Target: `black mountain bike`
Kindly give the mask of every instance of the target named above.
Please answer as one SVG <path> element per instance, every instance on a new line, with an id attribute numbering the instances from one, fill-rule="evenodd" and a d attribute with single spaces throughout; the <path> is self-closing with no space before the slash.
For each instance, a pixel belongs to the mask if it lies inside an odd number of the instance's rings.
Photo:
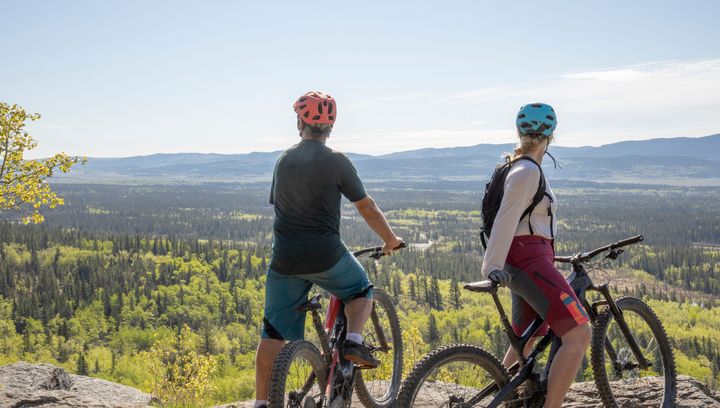
<path id="1" fill-rule="evenodd" d="M 353 389 L 365 408 L 388 408 L 394 403 L 402 380 L 403 346 L 398 317 L 390 296 L 382 289 L 373 288 L 373 308 L 363 333 L 366 344 L 381 363 L 378 368 L 363 370 L 343 358 L 342 347 L 346 333 L 346 321 L 343 302 L 334 296 L 330 297 L 324 324 L 321 320 L 321 295 L 316 295 L 297 310 L 312 313 L 312 323 L 319 340 L 320 350 L 312 343 L 304 340 L 288 342 L 281 350 L 273 364 L 269 400 L 269 408 L 293 407 L 306 408 L 329 407 L 333 408 L 350 407 Z M 353 253 L 359 260 L 376 259 L 383 257 L 382 246 L 360 250 Z"/>
<path id="2" fill-rule="evenodd" d="M 616 398 L 630 382 L 640 381 L 644 393 L 649 393 L 661 401 L 660 407 L 674 407 L 676 394 L 676 374 L 672 348 L 662 325 L 655 313 L 641 300 L 630 297 L 612 298 L 607 284 L 595 286 L 583 265 L 599 254 L 606 252 L 604 259 L 614 260 L 624 251 L 620 248 L 644 240 L 640 235 L 573 256 L 555 257 L 556 262 L 571 263 L 573 271 L 567 279 L 592 321 L 591 362 L 595 381 L 603 404 L 607 407 L 619 407 Z M 542 407 L 546 393 L 549 368 L 561 341 L 551 331 L 540 340 L 529 355 L 506 370 L 494 356 L 477 346 L 462 344 L 445 346 L 431 352 L 416 365 L 404 383 L 398 398 L 398 407 Z M 536 319 L 520 337 L 515 335 L 499 299 L 497 284 L 490 280 L 465 285 L 466 290 L 491 294 L 512 347 L 517 351 L 522 350 L 544 321 Z M 552 344 L 545 369 L 538 364 L 539 354 Z M 588 303 L 586 291 L 600 292 L 600 300 Z"/>

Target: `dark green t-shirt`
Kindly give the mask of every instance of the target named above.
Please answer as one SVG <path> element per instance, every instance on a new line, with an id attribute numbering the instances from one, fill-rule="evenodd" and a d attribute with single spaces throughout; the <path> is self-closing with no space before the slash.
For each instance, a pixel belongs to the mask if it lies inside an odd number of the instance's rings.
<path id="1" fill-rule="evenodd" d="M 340 218 L 341 194 L 353 203 L 367 196 L 363 185 L 350 160 L 342 153 L 334 151 L 321 142 L 305 140 L 285 151 L 279 158 L 275 166 L 270 198 L 275 210 L 273 250 L 269 267 L 278 273 L 292 275 L 324 272 L 334 266 L 347 251 L 339 232 Z"/>

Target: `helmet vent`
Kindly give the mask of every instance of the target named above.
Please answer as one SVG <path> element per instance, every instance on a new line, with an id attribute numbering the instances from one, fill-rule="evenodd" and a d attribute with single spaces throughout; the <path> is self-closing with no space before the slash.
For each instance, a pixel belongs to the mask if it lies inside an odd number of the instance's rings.
<path id="1" fill-rule="evenodd" d="M 304 113 L 304 117 L 307 118 L 309 117 L 309 111 L 307 111 Z"/>
<path id="2" fill-rule="evenodd" d="M 334 120 L 334 116 L 333 115 L 329 115 L 328 118 L 331 122 L 332 121 Z"/>
<path id="3" fill-rule="evenodd" d="M 522 113 L 518 115 L 518 119 L 522 119 L 526 117 L 527 116 L 523 113 Z"/>
<path id="4" fill-rule="evenodd" d="M 328 107 L 328 112 L 327 112 L 329 115 L 332 114 L 334 105 L 331 102 Z M 329 119 L 332 120 L 332 118 Z"/>
<path id="5" fill-rule="evenodd" d="M 303 110 L 305 109 L 307 105 L 303 104 L 304 105 L 299 105 L 298 108 L 299 110 Z"/>
<path id="6" fill-rule="evenodd" d="M 554 117 L 550 115 L 546 115 L 546 118 L 552 121 L 556 119 Z"/>
<path id="7" fill-rule="evenodd" d="M 319 114 L 323 114 L 323 103 L 318 103 L 318 112 Z"/>
<path id="8" fill-rule="evenodd" d="M 317 115 L 313 116 L 312 120 L 319 120 L 321 119 L 321 115 Z"/>

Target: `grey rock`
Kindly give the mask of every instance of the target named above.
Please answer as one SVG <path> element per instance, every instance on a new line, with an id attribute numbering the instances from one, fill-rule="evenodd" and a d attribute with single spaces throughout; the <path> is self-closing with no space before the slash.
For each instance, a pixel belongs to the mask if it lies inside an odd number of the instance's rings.
<path id="1" fill-rule="evenodd" d="M 51 370 L 50 377 L 40 384 L 40 387 L 46 390 L 68 390 L 73 386 L 73 381 L 69 374 L 62 368 L 57 367 Z"/>
<path id="2" fill-rule="evenodd" d="M 687 376 L 677 376 L 677 389 L 676 408 L 697 408 L 701 407 L 720 408 L 720 394 L 710 389 L 695 379 Z M 656 407 L 660 406 L 660 395 L 651 391 L 658 388 L 653 385 L 658 379 L 643 379 L 641 380 L 624 382 L 615 396 L 621 408 Z M 594 382 L 582 382 L 573 384 L 564 402 L 563 407 L 568 408 L 603 408 L 596 389 Z M 252 401 L 246 401 L 219 406 L 215 408 L 250 408 L 254 405 Z M 427 401 L 416 401 L 417 406 L 437 406 L 437 401 L 441 401 L 442 397 L 438 394 L 439 399 L 433 400 L 432 395 L 428 395 Z M 362 404 L 354 397 L 351 408 L 361 408 Z"/>
<path id="3" fill-rule="evenodd" d="M 662 395 L 654 390 L 662 389 L 658 378 L 643 378 L 633 381 L 625 381 L 621 384 L 614 383 L 613 389 L 617 391 L 615 397 L 621 407 L 659 407 Z M 716 392 L 711 390 L 695 379 L 688 376 L 677 376 L 677 388 L 676 407 L 681 408 L 704 407 L 711 407 L 720 408 L 720 395 Z M 602 408 L 595 384 L 591 382 L 574 383 L 565 400 L 564 407 L 592 407 Z"/>
<path id="4" fill-rule="evenodd" d="M 69 374 L 61 368 L 48 364 L 30 364 L 23 362 L 0 366 L 0 407 L 17 408 L 35 407 L 60 408 L 70 407 L 83 408 L 109 408 L 113 407 L 126 408 L 147 407 L 151 400 L 151 396 L 131 387 L 99 379 Z"/>

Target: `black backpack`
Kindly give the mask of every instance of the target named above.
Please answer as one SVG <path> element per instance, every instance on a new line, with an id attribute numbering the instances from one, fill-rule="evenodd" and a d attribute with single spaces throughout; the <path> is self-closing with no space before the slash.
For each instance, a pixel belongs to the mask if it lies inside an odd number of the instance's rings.
<path id="1" fill-rule="evenodd" d="M 501 205 L 504 193 L 504 186 L 507 175 L 515 163 L 520 160 L 528 160 L 535 164 L 540 169 L 540 177 L 538 189 L 534 196 L 531 204 L 523 213 L 518 222 L 531 214 L 535 208 L 542 200 L 545 195 L 552 201 L 551 196 L 546 193 L 546 181 L 541 167 L 535 160 L 528 156 L 521 156 L 513 160 L 509 160 L 502 164 L 497 166 L 490 180 L 486 185 L 482 205 L 482 213 L 483 225 L 481 231 L 481 241 L 484 248 L 487 249 L 486 236 L 489 240 L 494 221 Z M 551 219 L 551 235 L 555 236 L 552 227 L 552 217 Z M 534 234 L 531 223 L 529 225 L 530 233 Z M 554 217 L 549 208 L 548 215 Z"/>

